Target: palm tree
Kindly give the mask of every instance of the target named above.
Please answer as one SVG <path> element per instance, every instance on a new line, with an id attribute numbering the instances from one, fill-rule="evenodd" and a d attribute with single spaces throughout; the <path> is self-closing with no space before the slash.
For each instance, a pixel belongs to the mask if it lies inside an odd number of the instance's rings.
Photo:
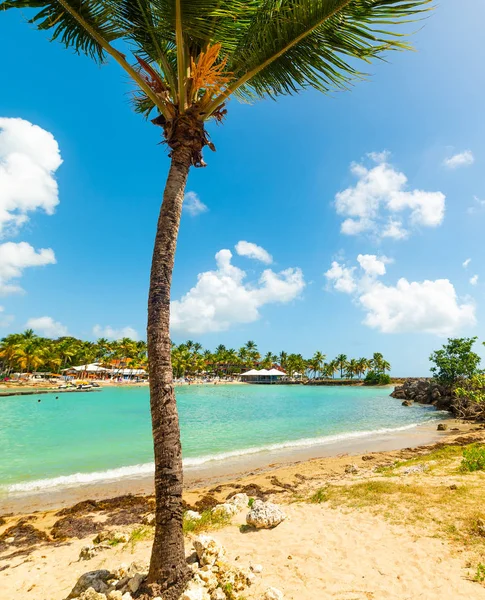
<path id="1" fill-rule="evenodd" d="M 356 359 L 352 359 L 347 363 L 346 370 L 346 376 L 350 378 L 351 380 L 358 372 L 358 362 Z"/>
<path id="2" fill-rule="evenodd" d="M 370 361 L 364 357 L 357 360 L 357 373 L 359 377 L 359 379 L 361 379 L 363 374 L 370 368 Z"/>
<path id="3" fill-rule="evenodd" d="M 147 337 L 150 372 L 150 391 L 155 460 L 156 530 L 147 584 L 157 584 L 165 599 L 178 597 L 188 577 L 182 530 L 182 457 L 171 361 L 171 343 L 169 333 L 171 280 L 185 187 L 190 168 L 205 166 L 202 156 L 204 146 L 215 149 L 205 128 L 210 118 L 220 123 L 227 112 L 225 105 L 231 95 L 244 100 L 290 94 L 311 86 L 325 93 L 335 89 L 347 89 L 352 81 L 362 76 L 356 66 L 356 58 L 368 62 L 389 50 L 403 50 L 409 46 L 390 30 L 390 26 L 425 11 L 430 0 L 254 0 L 243 2 L 231 0 L 83 0 L 0 0 L 0 9 L 29 8 L 39 9 L 31 20 L 39 29 L 50 31 L 53 38 L 101 63 L 109 56 L 121 66 L 135 84 L 135 108 L 147 117 L 154 109 L 157 114 L 151 121 L 162 128 L 171 161 L 156 233 L 150 280 Z M 133 50 L 131 59 L 124 53 Z"/>
<path id="4" fill-rule="evenodd" d="M 383 372 L 383 363 L 384 359 L 382 354 L 377 352 L 373 354 L 373 357 L 370 362 L 371 362 L 372 368 L 376 373 L 380 373 Z"/>
<path id="5" fill-rule="evenodd" d="M 310 361 L 312 368 L 311 370 L 313 371 L 315 376 L 322 371 L 322 367 L 323 367 L 326 357 L 322 352 L 316 351 L 314 355 Z"/>
<path id="6" fill-rule="evenodd" d="M 337 367 L 340 371 L 340 377 L 342 380 L 344 370 L 346 370 L 348 364 L 347 360 L 347 356 L 345 354 L 341 354 L 336 357 L 335 362 L 335 363 Z"/>

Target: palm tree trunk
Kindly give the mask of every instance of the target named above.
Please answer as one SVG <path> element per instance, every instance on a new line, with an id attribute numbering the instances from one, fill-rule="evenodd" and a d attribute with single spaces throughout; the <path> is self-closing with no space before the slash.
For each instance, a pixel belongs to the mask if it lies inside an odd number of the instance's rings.
<path id="1" fill-rule="evenodd" d="M 170 294 L 173 266 L 186 182 L 192 160 L 190 148 L 182 144 L 172 152 L 172 161 L 165 189 L 157 227 L 152 263 L 148 304 L 148 316 L 147 339 L 150 379 L 150 398 L 154 447 L 155 469 L 156 518 L 155 535 L 147 583 L 156 585 L 164 599 L 178 598 L 186 584 L 189 573 L 185 559 L 183 529 L 182 487 L 183 483 L 182 462 L 179 422 L 173 383 L 173 373 L 171 361 L 170 320 Z"/>

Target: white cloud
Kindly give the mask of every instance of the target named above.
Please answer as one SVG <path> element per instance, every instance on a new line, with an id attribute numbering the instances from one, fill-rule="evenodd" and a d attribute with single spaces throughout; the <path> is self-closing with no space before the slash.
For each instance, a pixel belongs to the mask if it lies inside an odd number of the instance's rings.
<path id="1" fill-rule="evenodd" d="M 403 218 L 407 218 L 407 227 L 435 227 L 441 224 L 444 218 L 445 206 L 445 195 L 441 192 L 428 192 L 417 189 L 406 190 L 407 178 L 403 173 L 398 171 L 387 162 L 389 155 L 386 151 L 382 153 L 372 153 L 368 155 L 376 165 L 368 169 L 363 164 L 351 163 L 351 173 L 358 178 L 356 185 L 336 193 L 335 204 L 337 213 L 345 218 L 341 226 L 342 234 L 355 235 L 365 232 L 371 233 L 377 237 L 387 237 L 397 239 L 405 239 L 410 233 L 403 225 Z M 396 214 L 403 215 L 399 220 L 395 218 Z"/>
<path id="2" fill-rule="evenodd" d="M 0 118 L 0 235 L 15 231 L 28 220 L 28 213 L 40 209 L 51 215 L 58 203 L 58 187 L 54 176 L 62 161 L 58 145 L 52 134 L 25 120 L 18 118 Z"/>
<path id="3" fill-rule="evenodd" d="M 332 283 L 335 290 L 345 293 L 353 293 L 357 287 L 354 276 L 355 267 L 350 268 L 340 265 L 337 261 L 333 261 L 331 267 L 324 275 Z"/>
<path id="4" fill-rule="evenodd" d="M 476 273 L 475 275 L 471 277 L 469 281 L 471 285 L 477 285 L 479 277 Z"/>
<path id="5" fill-rule="evenodd" d="M 385 238 L 387 237 L 399 240 L 400 239 L 406 239 L 410 233 L 402 227 L 402 223 L 401 221 L 390 218 L 387 224 L 381 234 L 381 237 Z"/>
<path id="6" fill-rule="evenodd" d="M 205 212 L 209 210 L 207 206 L 200 199 L 197 193 L 190 191 L 185 193 L 183 205 L 183 210 L 191 216 L 196 216 Z"/>
<path id="7" fill-rule="evenodd" d="M 266 264 L 271 264 L 273 260 L 272 256 L 262 247 L 250 242 L 244 241 L 240 241 L 236 244 L 235 249 L 238 255 L 243 256 L 257 260 L 262 262 Z"/>
<path id="8" fill-rule="evenodd" d="M 358 255 L 358 261 L 364 273 L 360 276 L 355 275 L 355 267 L 345 267 L 334 261 L 330 270 L 325 274 L 328 279 L 338 282 L 342 280 L 342 275 L 351 275 L 352 284 L 348 286 L 333 286 L 339 291 L 353 294 L 355 301 L 366 313 L 363 323 L 384 333 L 423 332 L 444 336 L 454 334 L 462 329 L 476 324 L 475 305 L 469 300 L 460 303 L 453 285 L 447 278 L 433 281 L 411 282 L 404 278 L 399 279 L 396 285 L 386 285 L 376 278 L 385 274 L 385 264 L 389 264 L 389 259 L 372 255 Z"/>
<path id="9" fill-rule="evenodd" d="M 360 296 L 359 301 L 367 314 L 363 322 L 370 327 L 375 328 L 384 333 L 423 332 L 444 336 L 453 334 L 468 326 L 476 325 L 475 308 L 472 303 L 458 304 L 455 288 L 449 280 L 445 279 L 432 281 L 426 280 L 422 282 L 409 282 L 404 278 L 400 278 L 396 286 L 388 286 L 376 281 L 371 288 Z"/>
<path id="10" fill-rule="evenodd" d="M 467 258 L 462 264 L 462 266 L 466 269 L 469 265 L 471 261 L 471 258 Z"/>
<path id="11" fill-rule="evenodd" d="M 48 338 L 56 338 L 68 335 L 68 330 L 66 326 L 56 321 L 50 316 L 42 316 L 44 317 L 30 318 L 24 327 L 33 329 L 36 332 Z"/>
<path id="12" fill-rule="evenodd" d="M 41 249 L 37 251 L 29 244 L 25 242 L 16 243 L 10 242 L 0 244 L 0 295 L 5 295 L 12 293 L 21 292 L 22 288 L 15 283 L 10 283 L 11 280 L 20 277 L 25 268 L 57 263 L 52 249 Z"/>
<path id="13" fill-rule="evenodd" d="M 357 260 L 361 267 L 367 275 L 372 276 L 380 276 L 386 274 L 386 269 L 385 265 L 391 263 L 392 260 L 384 256 L 378 258 L 376 255 L 367 255 L 358 254 Z"/>
<path id="14" fill-rule="evenodd" d="M 444 166 L 450 169 L 455 169 L 464 166 L 468 166 L 474 163 L 475 158 L 471 150 L 467 150 L 460 153 L 458 153 L 448 158 L 443 161 Z"/>
<path id="15" fill-rule="evenodd" d="M 222 249 L 216 255 L 216 270 L 199 273 L 197 284 L 178 300 L 171 301 L 171 327 L 173 331 L 180 331 L 197 334 L 228 330 L 232 325 L 254 322 L 260 318 L 260 310 L 264 305 L 272 303 L 286 303 L 298 297 L 305 287 L 303 272 L 298 268 L 290 268 L 277 273 L 269 269 L 264 270 L 257 282 L 245 283 L 246 272 L 231 263 L 232 253 L 227 249 Z"/>
<path id="16" fill-rule="evenodd" d="M 124 338 L 129 338 L 133 340 L 138 340 L 139 338 L 137 331 L 133 328 L 129 326 L 124 327 L 116 329 L 108 325 L 103 327 L 98 324 L 93 327 L 93 333 L 96 338 L 105 338 L 113 340 L 118 340 Z"/>

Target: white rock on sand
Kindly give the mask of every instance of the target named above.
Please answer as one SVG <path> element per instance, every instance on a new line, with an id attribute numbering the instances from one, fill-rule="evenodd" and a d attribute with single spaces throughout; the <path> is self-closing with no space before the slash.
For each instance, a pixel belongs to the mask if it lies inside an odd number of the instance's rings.
<path id="1" fill-rule="evenodd" d="M 205 535 L 201 535 L 193 540 L 193 545 L 201 565 L 214 565 L 219 560 L 223 558 L 225 554 L 225 549 L 215 540 L 209 536 Z"/>
<path id="2" fill-rule="evenodd" d="M 222 517 L 230 518 L 237 514 L 239 510 L 235 504 L 226 503 L 222 504 L 217 504 L 211 511 L 212 515 Z"/>
<path id="3" fill-rule="evenodd" d="M 205 587 L 201 584 L 194 582 L 190 582 L 189 585 L 182 595 L 181 594 L 180 600 L 211 600 L 210 596 Z"/>
<path id="4" fill-rule="evenodd" d="M 199 512 L 190 510 L 189 510 L 185 512 L 184 517 L 185 519 L 190 520 L 196 521 L 201 519 L 202 518 Z"/>
<path id="5" fill-rule="evenodd" d="M 249 513 L 247 514 L 246 519 L 247 524 L 259 529 L 270 529 L 275 527 L 286 519 L 286 515 L 278 505 L 270 502 L 264 502 L 260 500 L 256 500 L 253 504 Z"/>
<path id="6" fill-rule="evenodd" d="M 231 497 L 227 500 L 226 501 L 227 504 L 231 504 L 237 507 L 238 510 L 242 510 L 248 507 L 249 502 L 249 498 L 247 494 L 243 493 L 237 493 Z"/>
<path id="7" fill-rule="evenodd" d="M 278 589 L 273 587 L 268 587 L 263 596 L 262 600 L 284 600 L 284 596 L 282 592 Z"/>

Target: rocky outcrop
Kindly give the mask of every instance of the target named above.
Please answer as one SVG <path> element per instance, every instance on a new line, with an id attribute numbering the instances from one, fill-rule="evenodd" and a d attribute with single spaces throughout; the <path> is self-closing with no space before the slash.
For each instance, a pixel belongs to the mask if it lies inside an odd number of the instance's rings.
<path id="1" fill-rule="evenodd" d="M 391 394 L 392 397 L 403 400 L 403 406 L 411 406 L 413 402 L 430 405 L 434 405 L 439 410 L 447 410 L 453 412 L 453 397 L 451 391 L 447 388 L 438 384 L 432 380 L 421 378 L 409 378 L 401 385 L 397 386 Z"/>
<path id="2" fill-rule="evenodd" d="M 264 502 L 260 500 L 255 500 L 248 515 L 247 513 L 246 520 L 247 524 L 259 529 L 263 528 L 270 529 L 275 527 L 287 518 L 285 514 L 279 506 L 270 502 Z"/>
<path id="3" fill-rule="evenodd" d="M 193 539 L 193 545 L 196 552 L 190 558 L 190 565 L 191 576 L 179 600 L 227 600 L 231 598 L 241 597 L 240 594 L 257 579 L 257 573 L 261 573 L 264 568 L 260 565 L 249 566 L 249 569 L 243 569 L 224 560 L 225 550 L 215 539 L 206 535 L 201 535 Z M 81 576 L 69 595 L 67 599 L 88 600 L 133 600 L 140 596 L 145 597 L 144 583 L 148 573 L 148 564 L 134 562 L 128 566 L 122 565 L 113 571 L 101 570 L 88 572 Z M 274 588 L 268 588 L 267 594 L 262 597 L 268 600 L 281 600 L 282 596 L 278 590 L 271 592 Z M 163 600 L 159 596 L 153 600 Z"/>

